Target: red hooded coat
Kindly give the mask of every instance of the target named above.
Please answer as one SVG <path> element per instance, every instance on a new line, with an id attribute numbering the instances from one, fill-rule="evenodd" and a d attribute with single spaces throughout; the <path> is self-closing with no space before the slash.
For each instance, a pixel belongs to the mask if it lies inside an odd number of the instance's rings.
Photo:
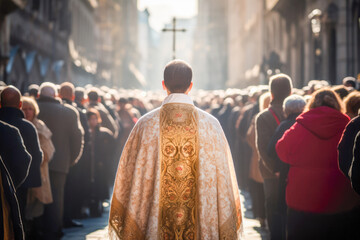
<path id="1" fill-rule="evenodd" d="M 302 114 L 296 119 L 296 123 L 288 130 L 284 133 L 283 137 L 279 140 L 276 146 L 276 150 L 280 159 L 284 162 L 290 165 L 286 190 L 286 202 L 289 207 L 296 210 L 315 213 L 338 213 L 350 210 L 355 206 L 359 204 L 359 199 L 355 192 L 351 188 L 350 181 L 343 175 L 338 166 L 337 155 L 337 146 L 344 129 L 350 118 L 336 110 L 329 107 L 324 106 L 313 109 Z"/>

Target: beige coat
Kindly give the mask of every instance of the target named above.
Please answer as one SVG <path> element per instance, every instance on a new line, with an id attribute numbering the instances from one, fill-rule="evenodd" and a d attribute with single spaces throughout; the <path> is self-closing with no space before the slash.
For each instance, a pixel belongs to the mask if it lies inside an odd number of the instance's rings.
<path id="1" fill-rule="evenodd" d="M 34 193 L 36 198 L 41 202 L 45 204 L 49 204 L 53 201 L 52 197 L 51 186 L 50 188 L 49 170 L 48 165 L 55 151 L 55 149 L 51 139 L 52 133 L 44 123 L 43 121 L 36 119 L 35 118 L 33 122 L 36 127 L 38 132 L 41 148 L 44 154 L 44 159 L 41 165 L 42 186 L 37 188 L 33 188 Z"/>
<path id="2" fill-rule="evenodd" d="M 257 182 L 262 183 L 264 182 L 259 169 L 259 156 L 256 147 L 255 125 L 255 117 L 254 117 L 248 130 L 246 138 L 247 142 L 251 148 L 252 150 L 252 155 L 249 170 L 249 178 Z"/>
<path id="3" fill-rule="evenodd" d="M 44 122 L 34 117 L 33 123 L 37 129 L 41 148 L 43 152 L 43 156 L 44 158 L 40 167 L 41 179 L 41 186 L 39 187 L 29 189 L 27 199 L 26 214 L 26 219 L 32 219 L 38 217 L 42 215 L 44 210 L 44 204 L 48 204 L 53 202 L 52 193 L 50 184 L 49 171 L 48 164 L 53 156 L 55 149 L 51 139 L 52 134 Z"/>

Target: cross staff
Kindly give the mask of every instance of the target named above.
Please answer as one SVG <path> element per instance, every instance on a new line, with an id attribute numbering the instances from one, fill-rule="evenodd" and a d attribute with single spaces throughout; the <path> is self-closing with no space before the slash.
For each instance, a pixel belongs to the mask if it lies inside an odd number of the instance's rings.
<path id="1" fill-rule="evenodd" d="M 166 28 L 162 29 L 163 33 L 164 32 L 170 31 L 173 32 L 173 59 L 176 59 L 176 32 L 186 32 L 186 29 L 182 28 L 184 29 L 176 29 L 176 19 L 174 16 L 173 21 L 173 27 L 168 29 Z"/>

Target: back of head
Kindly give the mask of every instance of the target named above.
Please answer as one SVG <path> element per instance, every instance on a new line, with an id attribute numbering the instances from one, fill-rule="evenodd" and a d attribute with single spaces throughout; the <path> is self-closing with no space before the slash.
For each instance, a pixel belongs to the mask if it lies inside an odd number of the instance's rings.
<path id="1" fill-rule="evenodd" d="M 306 104 L 306 103 L 305 99 L 302 96 L 294 94 L 292 95 L 291 95 L 284 99 L 283 106 L 284 113 L 288 116 L 292 114 L 298 114 L 302 112 L 303 111 Z"/>
<path id="2" fill-rule="evenodd" d="M 185 93 L 187 89 L 188 89 L 191 83 L 192 79 L 192 70 L 189 64 L 184 61 L 180 60 L 173 60 L 166 65 L 164 72 L 164 83 L 167 89 L 172 93 Z"/>
<path id="3" fill-rule="evenodd" d="M 64 99 L 72 100 L 74 96 L 74 93 L 75 89 L 73 84 L 69 82 L 65 82 L 60 85 L 60 87 L 59 94 L 61 98 L 66 98 Z"/>
<path id="4" fill-rule="evenodd" d="M 346 87 L 342 85 L 340 85 L 332 87 L 332 91 L 333 90 L 339 95 L 341 99 L 344 99 L 349 93 L 349 91 Z"/>
<path id="5" fill-rule="evenodd" d="M 325 106 L 335 109 L 339 111 L 343 112 L 343 104 L 339 96 L 334 91 L 329 88 L 324 88 L 326 89 L 322 89 L 318 90 L 312 94 L 312 96 L 307 105 L 306 110 L 310 110 L 318 107 Z"/>
<path id="6" fill-rule="evenodd" d="M 354 91 L 348 95 L 344 100 L 344 102 L 346 110 L 346 114 L 351 118 L 357 116 L 360 109 L 360 92 L 356 91 Z"/>
<path id="7" fill-rule="evenodd" d="M 343 80 L 343 84 L 345 87 L 356 88 L 356 79 L 354 77 L 348 76 L 349 77 L 345 77 Z"/>
<path id="8" fill-rule="evenodd" d="M 272 76 L 270 79 L 269 85 L 270 91 L 272 95 L 272 101 L 275 102 L 282 103 L 284 99 L 290 95 L 292 90 L 292 81 L 290 77 L 288 75 L 284 74 L 279 74 Z"/>
<path id="9" fill-rule="evenodd" d="M 266 92 L 264 93 L 260 96 L 258 102 L 259 100 L 259 107 L 260 111 L 262 111 L 268 108 L 270 104 L 271 99 L 271 95 L 270 92 Z"/>
<path id="10" fill-rule="evenodd" d="M 16 87 L 12 86 L 7 86 L 9 87 L 5 87 L 1 93 L 1 97 L 0 95 L 1 101 L 1 107 L 9 107 L 20 108 L 21 97 L 21 93 L 20 92 Z"/>
<path id="11" fill-rule="evenodd" d="M 92 102 L 97 102 L 99 98 L 98 90 L 95 88 L 91 88 L 89 92 L 87 93 L 89 101 Z"/>
<path id="12" fill-rule="evenodd" d="M 39 86 L 36 84 L 31 84 L 30 86 L 29 84 L 28 90 L 29 96 L 36 98 L 37 98 L 38 93 L 39 89 Z"/>
<path id="13" fill-rule="evenodd" d="M 75 94 L 74 92 L 75 97 L 75 101 L 80 102 L 82 101 L 85 96 L 85 89 L 81 87 L 76 87 L 75 90 Z"/>
<path id="14" fill-rule="evenodd" d="M 46 97 L 55 98 L 57 94 L 57 89 L 56 85 L 50 82 L 45 82 L 41 84 L 39 90 L 40 96 Z"/>

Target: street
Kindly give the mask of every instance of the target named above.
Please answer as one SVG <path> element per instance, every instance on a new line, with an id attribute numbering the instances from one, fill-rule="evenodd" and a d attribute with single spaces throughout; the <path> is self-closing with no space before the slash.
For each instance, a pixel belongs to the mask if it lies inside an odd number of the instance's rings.
<path id="1" fill-rule="evenodd" d="M 106 208 L 101 218 L 91 218 L 79 221 L 83 223 L 84 227 L 82 228 L 70 228 L 64 230 L 65 234 L 62 240 L 94 240 L 107 239 L 107 224 L 108 218 L 109 208 Z M 260 227 L 259 221 L 252 219 L 251 202 L 249 198 L 249 194 L 245 192 L 241 192 L 241 197 L 243 216 L 243 239 L 250 240 L 268 240 L 268 231 Z"/>

